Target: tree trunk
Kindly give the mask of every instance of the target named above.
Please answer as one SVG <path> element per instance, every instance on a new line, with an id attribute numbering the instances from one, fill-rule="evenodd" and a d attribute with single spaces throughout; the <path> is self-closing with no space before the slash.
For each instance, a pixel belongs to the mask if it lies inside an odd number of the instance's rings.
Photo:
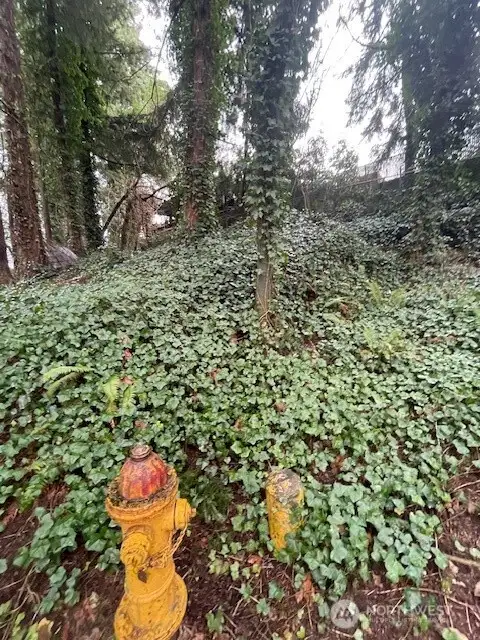
<path id="1" fill-rule="evenodd" d="M 40 195 L 42 207 L 43 221 L 44 221 L 45 237 L 46 243 L 49 245 L 53 244 L 53 235 L 51 218 L 50 209 L 50 203 L 46 191 L 43 172 L 40 168 L 39 187 Z"/>
<path id="2" fill-rule="evenodd" d="M 7 196 L 11 241 L 17 275 L 21 277 L 32 275 L 39 266 L 46 263 L 46 256 L 36 199 L 31 151 L 25 114 L 25 96 L 21 71 L 19 42 L 15 31 L 14 10 L 14 0 L 0 0 L 0 83 L 2 87 L 5 116 L 6 143 L 8 158 L 7 181 Z"/>
<path id="3" fill-rule="evenodd" d="M 136 248 L 136 242 L 135 238 L 136 234 L 136 223 L 135 200 L 136 196 L 134 192 L 127 203 L 124 218 L 122 224 L 120 235 L 120 250 L 131 250 Z"/>
<path id="4" fill-rule="evenodd" d="M 414 175 L 413 174 L 415 162 L 418 150 L 416 144 L 415 109 L 412 93 L 411 84 L 409 80 L 409 75 L 404 62 L 402 64 L 402 95 L 405 123 L 405 175 L 406 185 L 410 186 L 413 182 Z"/>
<path id="5" fill-rule="evenodd" d="M 214 189 L 208 170 L 211 164 L 213 152 L 213 138 L 212 126 L 217 126 L 212 121 L 215 116 L 210 111 L 213 86 L 213 45 L 211 35 L 212 10 L 210 0 L 190 0 L 193 7 L 192 33 L 193 45 L 192 95 L 188 105 L 187 122 L 187 144 L 185 164 L 186 182 L 188 191 L 185 204 L 185 220 L 188 229 L 193 230 L 202 214 L 202 209 L 207 209 L 214 199 Z"/>
<path id="6" fill-rule="evenodd" d="M 80 158 L 82 182 L 83 217 L 84 217 L 87 245 L 89 249 L 95 249 L 101 246 L 103 241 L 103 237 L 96 206 L 97 184 L 91 148 L 91 134 L 89 125 L 87 121 L 82 120 L 83 146 Z"/>
<path id="7" fill-rule="evenodd" d="M 264 220 L 259 218 L 257 221 L 257 249 L 258 253 L 257 266 L 256 297 L 256 304 L 261 326 L 267 326 L 271 324 L 272 318 L 272 313 L 271 306 L 274 296 L 274 274 L 268 248 L 268 240 L 271 233 L 268 229 L 268 223 Z"/>
<path id="8" fill-rule="evenodd" d="M 103 236 L 108 229 L 113 219 L 119 210 L 122 205 L 126 200 L 129 196 L 132 191 L 136 188 L 139 182 L 140 178 L 138 176 L 127 188 L 127 189 L 120 198 L 115 204 L 105 222 L 103 226 L 101 231 Z"/>
<path id="9" fill-rule="evenodd" d="M 46 180 L 45 171 L 40 158 L 40 152 L 37 144 L 33 141 L 31 149 L 34 168 L 36 167 L 37 171 L 37 190 L 41 205 L 41 219 L 43 219 L 43 223 L 45 242 L 47 246 L 53 244 L 53 237 L 50 210 L 51 212 L 50 203 L 47 194 L 47 190 L 45 186 Z"/>
<path id="10" fill-rule="evenodd" d="M 78 215 L 75 185 L 75 174 L 71 152 L 68 145 L 67 125 L 64 107 L 62 84 L 57 52 L 58 48 L 57 35 L 58 28 L 55 10 L 54 0 L 45 0 L 47 35 L 48 61 L 50 80 L 50 88 L 53 110 L 53 115 L 57 138 L 61 165 L 61 180 L 69 231 L 71 248 L 78 255 L 83 252 L 82 225 Z"/>
<path id="11" fill-rule="evenodd" d="M 12 280 L 12 278 L 8 262 L 7 247 L 5 237 L 2 213 L 0 209 L 0 285 L 9 284 Z"/>

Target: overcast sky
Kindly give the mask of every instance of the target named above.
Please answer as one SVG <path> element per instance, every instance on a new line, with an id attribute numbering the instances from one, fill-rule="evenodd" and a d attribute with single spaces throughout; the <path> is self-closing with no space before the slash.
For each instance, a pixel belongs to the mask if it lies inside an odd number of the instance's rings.
<path id="1" fill-rule="evenodd" d="M 346 101 L 350 88 L 351 78 L 341 78 L 345 70 L 359 58 L 361 47 L 344 26 L 337 26 L 339 15 L 347 15 L 344 8 L 345 0 L 333 0 L 329 8 L 321 17 L 322 30 L 320 37 L 321 45 L 319 73 L 322 83 L 318 101 L 313 110 L 309 135 L 314 136 L 322 132 L 330 148 L 344 138 L 357 151 L 361 164 L 365 164 L 371 160 L 372 143 L 362 137 L 362 126 L 348 126 L 348 108 Z M 141 28 L 141 37 L 145 44 L 156 53 L 159 49 L 164 37 L 165 21 L 161 19 L 154 19 L 143 11 L 139 20 Z M 167 63 L 167 50 L 162 52 L 158 70 L 159 76 L 171 84 L 172 80 Z"/>

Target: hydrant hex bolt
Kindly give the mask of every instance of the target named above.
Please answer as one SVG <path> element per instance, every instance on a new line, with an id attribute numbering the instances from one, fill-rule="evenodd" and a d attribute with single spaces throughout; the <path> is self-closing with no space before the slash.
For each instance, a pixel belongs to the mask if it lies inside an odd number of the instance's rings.
<path id="1" fill-rule="evenodd" d="M 114 626 L 117 640 L 168 640 L 174 636 L 184 618 L 187 601 L 187 590 L 182 578 L 176 573 L 173 557 L 183 538 L 190 520 L 195 513 L 186 500 L 177 498 L 178 480 L 175 471 L 169 467 L 146 445 L 138 445 L 133 448 L 118 477 L 110 485 L 106 505 L 107 513 L 121 526 L 123 539 L 120 554 L 121 560 L 125 566 L 125 593 L 116 612 Z M 175 532 L 179 532 L 175 541 L 173 540 Z"/>
<path id="2" fill-rule="evenodd" d="M 267 480 L 266 491 L 266 497 L 270 536 L 276 550 L 280 550 L 286 548 L 286 536 L 290 533 L 295 532 L 302 523 L 296 518 L 294 512 L 303 504 L 304 496 L 304 490 L 299 476 L 292 471 L 287 469 L 282 469 L 270 473 Z"/>

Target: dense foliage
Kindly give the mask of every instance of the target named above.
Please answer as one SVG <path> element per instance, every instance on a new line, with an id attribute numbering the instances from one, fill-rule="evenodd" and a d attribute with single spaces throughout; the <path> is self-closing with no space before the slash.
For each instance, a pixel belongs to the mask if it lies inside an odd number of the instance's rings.
<path id="1" fill-rule="evenodd" d="M 479 7 L 475 0 L 440 0 L 434 3 L 424 0 L 368 0 L 360 3 L 352 3 L 352 13 L 361 18 L 363 34 L 361 59 L 356 64 L 350 99 L 352 119 L 358 121 L 367 120 L 366 134 L 388 134 L 385 152 L 386 157 L 397 147 L 405 151 L 405 169 L 412 170 L 416 161 L 452 155 L 462 149 L 478 118 L 478 97 L 479 75 L 478 55 L 479 37 Z"/>
<path id="2" fill-rule="evenodd" d="M 279 290 L 280 319 L 275 342 L 266 347 L 252 304 L 257 256 L 250 231 L 240 226 L 193 243 L 178 239 L 128 259 L 117 253 L 105 252 L 55 280 L 41 280 L 1 291 L 0 322 L 10 330 L 0 337 L 0 357 L 5 364 L 1 381 L 2 460 L 0 496 L 5 507 L 14 496 L 25 510 L 54 484 L 62 488 L 63 501 L 51 511 L 37 507 L 38 526 L 31 545 L 23 549 L 15 562 L 49 573 L 51 590 L 43 606 L 49 609 L 60 591 L 70 603 L 75 601 L 75 575 L 68 576 L 62 565 L 63 554 L 81 544 L 98 553 L 101 568 L 118 562 L 119 531 L 112 527 L 103 506 L 107 482 L 116 474 L 130 444 L 139 440 L 150 442 L 181 474 L 184 490 L 205 518 L 226 518 L 225 496 L 235 494 L 236 511 L 231 521 L 243 549 L 268 545 L 262 488 L 271 465 L 293 468 L 301 474 L 306 486 L 305 526 L 286 554 L 301 572 L 308 567 L 317 583 L 341 594 L 352 572 L 366 578 L 373 560 L 383 562 L 393 583 L 403 575 L 418 583 L 431 557 L 442 567 L 445 561 L 434 545 L 441 510 L 450 500 L 447 483 L 480 444 L 478 380 L 480 330 L 478 274 L 470 268 L 411 269 L 396 253 L 381 250 L 337 223 L 303 217 L 290 220 L 284 232 L 288 256 Z"/>

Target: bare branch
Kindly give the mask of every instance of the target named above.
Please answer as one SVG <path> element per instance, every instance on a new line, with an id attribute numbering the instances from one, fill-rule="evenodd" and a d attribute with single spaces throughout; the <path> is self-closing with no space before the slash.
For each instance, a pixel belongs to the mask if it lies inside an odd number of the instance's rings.
<path id="1" fill-rule="evenodd" d="M 102 229 L 102 234 L 104 234 L 108 228 L 116 214 L 122 205 L 128 197 L 132 190 L 134 190 L 138 184 L 140 179 L 139 175 L 131 184 L 124 193 L 121 197 L 116 203 L 110 213 Z"/>

